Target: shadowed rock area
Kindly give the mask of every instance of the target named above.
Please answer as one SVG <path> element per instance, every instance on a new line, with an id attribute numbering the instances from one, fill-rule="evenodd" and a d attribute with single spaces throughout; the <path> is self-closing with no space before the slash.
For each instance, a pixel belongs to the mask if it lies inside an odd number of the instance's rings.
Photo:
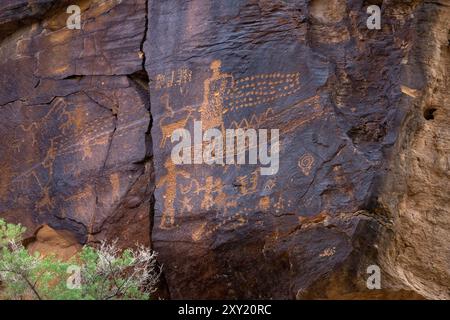
<path id="1" fill-rule="evenodd" d="M 449 169 L 450 1 L 274 0 L 129 0 L 41 1 L 5 0 L 0 5 L 0 217 L 27 226 L 31 248 L 69 255 L 81 244 L 117 239 L 124 249 L 140 242 L 151 246 L 159 253 L 170 298 L 372 299 L 449 299 L 450 267 Z M 170 155 L 177 142 L 170 139 L 175 129 L 186 129 L 194 136 L 194 121 L 202 121 L 203 130 L 216 128 L 216 134 L 225 136 L 226 129 L 279 129 L 279 167 L 270 176 L 263 173 L 268 164 L 174 164 Z M 367 6 L 374 4 L 381 6 L 381 30 L 367 29 Z M 69 30 L 66 25 L 69 3 L 81 7 L 81 30 Z M 368 265 L 381 267 L 381 290 L 369 290 L 366 285 Z"/>

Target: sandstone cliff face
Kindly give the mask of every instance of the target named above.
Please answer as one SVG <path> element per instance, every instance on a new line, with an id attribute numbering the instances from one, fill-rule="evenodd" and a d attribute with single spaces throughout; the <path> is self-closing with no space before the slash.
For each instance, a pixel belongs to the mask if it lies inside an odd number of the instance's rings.
<path id="1" fill-rule="evenodd" d="M 0 191 L 2 216 L 25 224 L 31 233 L 36 226 L 46 223 L 54 227 L 72 231 L 81 243 L 117 236 L 123 245 L 133 245 L 136 240 L 149 244 L 152 179 L 149 100 L 147 87 L 139 75 L 142 70 L 144 56 L 141 49 L 146 29 L 146 2 L 90 1 L 78 2 L 83 11 L 83 28 L 79 30 L 68 30 L 66 8 L 57 1 L 44 1 L 30 4 L 26 1 L 3 1 L 0 10 L 6 16 L 0 34 L 3 38 L 0 53 L 2 91 L 0 97 L 2 120 L 1 127 L 1 162 L 2 177 Z M 11 34 L 9 25 L 22 25 Z"/>
<path id="2" fill-rule="evenodd" d="M 171 298 L 449 298 L 450 263 L 449 172 L 449 139 L 450 1 L 264 0 L 69 1 L 80 6 L 82 13 L 82 30 L 66 29 L 68 1 L 7 0 L 0 3 L 0 217 L 26 225 L 32 246 L 76 249 L 73 238 L 81 244 L 117 238 L 124 248 L 138 242 L 153 245 L 163 266 Z M 226 129 L 280 129 L 280 169 L 275 175 L 262 175 L 260 165 L 174 165 L 170 158 L 173 144 L 170 137 L 174 129 L 184 128 L 193 133 L 195 119 L 223 134 Z M 382 30 L 368 30 L 366 7 L 372 3 L 382 6 Z M 368 265 L 379 265 L 382 271 L 382 290 L 367 290 Z M 45 232 L 48 225 L 60 231 Z"/>

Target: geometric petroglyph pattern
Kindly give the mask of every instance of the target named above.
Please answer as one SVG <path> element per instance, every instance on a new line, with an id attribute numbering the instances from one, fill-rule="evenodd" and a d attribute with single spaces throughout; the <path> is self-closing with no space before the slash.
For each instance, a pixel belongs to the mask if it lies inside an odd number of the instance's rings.
<path id="1" fill-rule="evenodd" d="M 262 74 L 236 79 L 232 87 L 227 90 L 224 100 L 226 104 L 225 109 L 232 111 L 242 108 L 251 107 L 255 107 L 259 105 L 275 101 L 280 98 L 286 97 L 295 93 L 300 89 L 300 73 L 287 73 L 273 72 L 275 73 Z"/>

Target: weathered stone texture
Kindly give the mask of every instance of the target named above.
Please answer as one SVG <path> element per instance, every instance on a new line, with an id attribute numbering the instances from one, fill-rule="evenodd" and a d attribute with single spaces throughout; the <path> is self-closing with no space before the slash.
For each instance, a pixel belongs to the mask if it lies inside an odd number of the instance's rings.
<path id="1" fill-rule="evenodd" d="M 0 47 L 0 78 L 2 85 L 0 94 L 1 120 L 0 164 L 2 169 L 0 196 L 0 209 L 2 216 L 26 224 L 31 235 L 40 223 L 72 231 L 80 242 L 97 241 L 103 238 L 118 238 L 123 246 L 133 245 L 137 241 L 149 244 L 151 201 L 151 143 L 149 135 L 150 118 L 147 86 L 139 80 L 144 58 L 141 48 L 146 32 L 146 1 L 81 1 L 82 14 L 82 30 L 69 30 L 65 27 L 68 16 L 64 7 L 47 15 L 42 19 L 24 26 L 4 39 Z M 24 11 L 12 8 L 18 20 L 22 20 L 21 15 Z M 42 4 L 42 12 L 52 4 L 48 1 Z"/>
<path id="2" fill-rule="evenodd" d="M 379 241 L 391 226 L 395 213 L 387 211 L 379 199 L 386 195 L 381 190 L 393 157 L 398 156 L 396 144 L 405 127 L 405 121 L 413 109 L 410 95 L 425 76 L 418 66 L 432 57 L 416 56 L 420 34 L 428 32 L 437 25 L 434 15 L 448 18 L 448 5 L 433 3 L 390 1 L 383 4 L 383 29 L 378 31 L 367 30 L 367 1 L 234 1 L 230 3 L 219 1 L 150 1 L 147 68 L 151 79 L 151 96 L 156 177 L 154 243 L 166 268 L 166 276 L 173 297 L 218 298 L 271 298 L 402 297 L 435 296 L 410 284 L 386 281 L 385 290 L 374 293 L 365 288 L 366 266 L 380 263 Z M 193 132 L 193 120 L 202 120 L 204 128 L 254 128 L 281 129 L 280 171 L 274 176 L 262 176 L 257 166 L 220 166 L 196 165 L 174 166 L 170 160 L 170 132 L 183 126 Z M 444 39 L 448 30 L 435 30 Z M 444 50 L 448 50 L 448 43 L 439 41 Z M 444 279 L 449 270 L 439 269 Z M 449 182 L 440 175 L 440 184 Z M 388 279 L 390 270 L 386 269 L 384 275 Z M 449 77 L 441 73 L 442 81 Z"/>
<path id="3" fill-rule="evenodd" d="M 449 298 L 450 263 L 449 174 L 450 0 L 421 1 L 303 0 L 96 0 L 70 1 L 82 8 L 82 30 L 67 30 L 66 1 L 44 1 L 6 0 L 0 6 L 0 217 L 27 225 L 32 246 L 68 245 L 74 237 L 80 243 L 118 238 L 123 248 L 141 242 L 153 245 L 163 266 L 171 298 L 286 298 L 299 299 L 330 298 Z M 194 120 L 202 121 L 204 129 L 280 129 L 280 166 L 276 175 L 261 175 L 260 165 L 176 165 L 171 161 L 172 131 L 183 127 L 193 133 Z M 382 271 L 382 290 L 376 291 L 366 289 L 366 267 L 379 264 Z M 369 30 L 366 25 L 369 4 L 382 5 L 382 30 Z"/>

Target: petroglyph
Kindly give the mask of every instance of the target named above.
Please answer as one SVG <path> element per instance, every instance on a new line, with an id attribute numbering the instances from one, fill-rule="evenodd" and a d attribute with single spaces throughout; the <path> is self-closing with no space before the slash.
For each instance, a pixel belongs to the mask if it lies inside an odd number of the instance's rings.
<path id="1" fill-rule="evenodd" d="M 59 206 L 58 202 L 61 197 L 56 191 L 60 184 L 69 188 L 68 195 L 76 186 L 68 185 L 66 181 L 79 180 L 85 179 L 81 175 L 86 172 L 77 161 L 83 161 L 93 169 L 100 168 L 105 165 L 104 155 L 108 150 L 108 146 L 115 139 L 141 131 L 145 132 L 148 127 L 149 119 L 138 112 L 122 112 L 115 115 L 94 101 L 82 93 L 63 98 L 56 98 L 48 105 L 41 105 L 36 107 L 22 106 L 25 110 L 19 112 L 28 112 L 28 108 L 32 108 L 37 111 L 16 126 L 10 135 L 23 138 L 14 140 L 14 144 L 8 147 L 21 153 L 33 154 L 26 160 L 10 166 L 14 176 L 9 176 L 9 190 L 1 190 L 1 196 L 7 199 L 8 195 L 32 188 L 34 192 L 23 196 L 24 201 L 30 201 L 34 212 L 41 214 L 48 214 Z M 70 214 L 71 220 L 74 216 L 87 227 L 97 222 L 77 211 L 78 205 L 74 202 L 69 209 L 58 214 Z M 120 201 L 121 194 L 115 185 L 113 201 Z"/>
<path id="2" fill-rule="evenodd" d="M 162 137 L 160 143 L 160 147 L 162 148 L 166 145 L 167 139 L 170 139 L 174 130 L 181 129 L 185 128 L 187 124 L 190 119 L 194 119 L 193 114 L 195 110 L 193 107 L 187 107 L 182 110 L 183 111 L 187 111 L 187 114 L 182 119 L 166 124 L 163 123 L 165 119 L 170 118 L 168 117 L 164 117 L 161 119 L 159 124 L 162 132 Z M 167 99 L 167 105 L 166 110 L 171 110 L 170 106 L 168 104 L 168 96 Z"/>
<path id="3" fill-rule="evenodd" d="M 259 205 L 260 210 L 266 211 L 267 210 L 270 208 L 270 198 L 267 196 L 263 196 L 265 197 L 260 198 Z"/>
<path id="4" fill-rule="evenodd" d="M 175 210 L 174 203 L 176 198 L 177 190 L 177 177 L 181 176 L 187 179 L 190 179 L 190 174 L 186 171 L 180 169 L 168 158 L 165 163 L 166 175 L 159 179 L 156 184 L 156 187 L 160 188 L 164 186 L 165 187 L 164 200 L 164 210 L 161 219 L 160 228 L 165 229 L 169 229 L 175 226 Z"/>
<path id="5" fill-rule="evenodd" d="M 296 93 L 300 88 L 300 72 L 289 73 L 273 72 L 275 73 L 262 74 L 241 78 L 236 80 L 234 86 L 227 91 L 225 99 L 227 103 L 227 111 L 233 111 L 241 108 L 256 107 L 263 104 L 269 103 Z"/>
<path id="6" fill-rule="evenodd" d="M 184 196 L 181 201 L 181 208 L 182 212 L 190 212 L 193 208 L 190 197 Z"/>
<path id="7" fill-rule="evenodd" d="M 234 184 L 234 186 L 238 187 L 241 194 L 243 195 L 247 195 L 253 193 L 255 193 L 258 189 L 259 173 L 259 169 L 254 171 L 249 175 L 247 176 L 238 176 L 233 184 Z"/>
<path id="8" fill-rule="evenodd" d="M 315 162 L 315 158 L 309 153 L 307 153 L 300 158 L 298 162 L 298 166 L 304 175 L 308 177 L 311 172 L 311 170 Z"/>
<path id="9" fill-rule="evenodd" d="M 167 73 L 160 73 L 155 76 L 155 89 L 159 92 L 156 98 L 160 104 L 161 110 L 157 119 L 159 133 L 158 142 L 159 148 L 166 148 L 169 144 L 173 132 L 178 129 L 190 130 L 195 127 L 195 121 L 201 121 L 203 131 L 214 128 L 218 129 L 225 136 L 226 129 L 240 129 L 279 128 L 282 138 L 322 116 L 326 112 L 320 103 L 321 97 L 317 95 L 307 96 L 300 99 L 286 99 L 299 93 L 302 85 L 301 73 L 297 71 L 277 71 L 239 76 L 227 70 L 220 60 L 212 60 L 199 88 L 204 90 L 197 94 L 188 91 L 188 83 L 200 77 L 190 71 L 185 71 L 185 76 L 177 76 L 177 68 Z M 163 160 L 167 172 L 157 180 L 156 188 L 160 189 L 162 211 L 159 225 L 161 229 L 170 229 L 176 227 L 176 219 L 186 213 L 194 213 L 199 210 L 218 213 L 221 217 L 220 222 L 211 229 L 204 225 L 195 235 L 196 239 L 206 236 L 230 222 L 229 214 L 234 215 L 238 209 L 240 214 L 251 214 L 255 209 L 240 205 L 240 202 L 257 196 L 256 208 L 263 211 L 273 210 L 278 214 L 291 208 L 292 202 L 273 192 L 279 184 L 277 179 L 261 180 L 259 171 L 240 173 L 244 166 L 237 165 L 231 169 L 222 164 L 224 175 L 233 174 L 233 180 L 229 181 L 230 185 L 225 185 L 224 179 L 213 174 L 206 176 L 198 175 L 196 171 L 189 171 L 184 167 L 176 166 L 167 158 Z M 298 167 L 307 176 L 311 168 Z M 168 89 L 182 87 L 184 91 Z M 194 150 L 191 143 L 191 156 Z M 235 156 L 239 155 L 235 149 Z"/>
<path id="10" fill-rule="evenodd" d="M 155 84 L 154 86 L 156 90 L 169 89 L 176 86 L 180 87 L 192 81 L 192 71 L 185 67 L 183 67 L 178 69 L 169 71 L 169 72 L 158 74 L 156 75 Z"/>
<path id="11" fill-rule="evenodd" d="M 323 252 L 319 254 L 319 257 L 329 257 L 333 256 L 336 252 L 336 247 L 331 247 L 333 248 L 326 248 Z"/>
<path id="12" fill-rule="evenodd" d="M 51 170 L 52 165 L 56 158 L 76 153 L 81 153 L 82 161 L 92 156 L 92 148 L 96 146 L 105 146 L 110 139 L 113 132 L 117 138 L 133 130 L 137 130 L 146 126 L 149 120 L 145 119 L 131 120 L 132 115 L 125 115 L 122 120 L 122 125 L 117 128 L 114 128 L 113 117 L 98 118 L 81 125 L 78 120 L 74 120 L 76 125 L 81 127 L 80 131 L 74 131 L 77 133 L 71 134 L 62 134 L 70 127 L 65 121 L 64 128 L 60 134 L 50 138 L 50 146 L 47 151 L 45 157 L 42 161 L 31 164 L 31 167 L 26 170 L 19 173 L 13 180 L 13 183 L 23 178 L 29 177 L 32 172 L 41 166 Z M 42 120 L 28 126 L 22 125 L 21 128 L 26 131 L 30 130 L 31 126 L 39 130 L 33 131 L 38 133 L 43 131 L 47 124 Z M 61 112 L 60 107 L 52 107 L 46 117 L 49 117 L 50 112 Z M 61 119 L 60 114 L 55 117 Z M 62 112 L 67 115 L 67 112 L 63 111 Z M 26 140 L 21 143 L 26 144 Z M 61 106 L 60 102 L 58 105 Z"/>
<path id="13" fill-rule="evenodd" d="M 240 129 L 238 128 L 244 129 L 259 128 L 261 124 L 266 123 L 269 119 L 275 115 L 275 114 L 272 108 L 268 108 L 266 111 L 259 115 L 255 113 L 250 117 L 250 121 L 245 118 L 239 121 L 232 121 L 230 127 L 232 129 Z"/>
<path id="14" fill-rule="evenodd" d="M 265 192 L 269 192 L 273 190 L 276 185 L 276 180 L 274 179 L 269 179 L 264 185 L 263 191 Z"/>
<path id="15" fill-rule="evenodd" d="M 254 75 L 236 79 L 232 74 L 221 72 L 222 64 L 220 60 L 215 60 L 211 64 L 212 75 L 204 81 L 203 101 L 200 110 L 202 123 L 205 130 L 211 128 L 219 127 L 224 132 L 224 126 L 223 115 L 231 111 L 235 111 L 241 108 L 256 107 L 266 104 L 291 95 L 300 90 L 300 72 L 286 73 L 278 72 Z M 270 108 L 259 117 L 255 115 L 248 120 L 242 120 L 238 123 L 234 121 L 231 126 L 238 127 L 242 124 L 245 128 L 257 122 L 265 121 L 273 111 Z"/>
<path id="16" fill-rule="evenodd" d="M 201 208 L 207 210 L 208 210 L 214 207 L 222 207 L 225 201 L 226 196 L 223 192 L 223 184 L 221 178 L 215 178 L 211 176 L 205 178 L 205 186 L 200 189 L 196 192 L 203 191 L 203 199 L 201 203 Z"/>
<path id="17" fill-rule="evenodd" d="M 211 128 L 220 127 L 224 133 L 223 115 L 224 107 L 223 100 L 224 102 L 224 94 L 227 89 L 228 88 L 233 86 L 233 75 L 221 72 L 221 60 L 216 60 L 211 63 L 212 76 L 204 81 L 203 102 L 200 108 L 201 118 L 203 129 L 206 130 Z"/>
<path id="18" fill-rule="evenodd" d="M 214 60 L 210 66 L 210 73 L 203 82 L 203 89 L 202 100 L 198 109 L 203 130 L 218 128 L 223 134 L 225 130 L 224 117 L 228 117 L 230 129 L 248 129 L 277 127 L 281 129 L 285 134 L 289 133 L 321 116 L 325 112 L 320 103 L 320 96 L 314 96 L 291 103 L 286 106 L 270 106 L 261 112 L 256 111 L 257 108 L 294 94 L 300 89 L 301 81 L 299 72 L 284 73 L 280 72 L 267 73 L 235 78 L 233 74 L 222 71 L 222 61 Z M 189 172 L 174 165 L 167 159 L 165 165 L 168 173 L 157 182 L 157 188 L 163 187 L 162 194 L 164 206 L 160 224 L 160 228 L 167 229 L 175 226 L 175 215 L 195 210 L 195 202 L 203 210 L 217 210 L 228 216 L 228 208 L 237 207 L 239 198 L 250 196 L 258 192 L 260 172 L 256 170 L 248 175 L 238 175 L 233 182 L 234 189 L 238 191 L 238 195 L 232 195 L 229 190 L 225 191 L 221 178 L 191 176 Z M 158 120 L 161 133 L 159 147 L 164 148 L 173 132 L 178 129 L 187 129 L 190 121 L 196 119 L 196 108 L 192 106 L 176 108 L 172 105 L 171 100 L 177 101 L 176 97 L 171 98 L 175 92 L 165 91 L 158 97 L 164 111 Z M 280 196 L 274 198 L 273 204 L 269 195 L 277 184 L 275 179 L 271 179 L 264 184 L 262 197 L 259 202 L 260 209 L 266 211 L 272 206 L 277 213 L 286 209 L 290 205 Z M 243 108 L 256 108 L 248 118 L 240 116 L 238 121 L 233 117 L 234 113 Z M 302 115 L 297 117 L 290 116 L 293 111 Z M 161 84 L 157 87 L 166 88 L 171 86 Z M 178 177 L 188 179 L 188 181 L 178 181 Z M 243 212 L 251 212 L 252 209 L 244 208 Z M 177 192 L 184 196 L 177 199 Z M 241 166 L 236 166 L 236 170 L 241 170 Z M 159 76 L 160 83 L 164 77 Z M 301 169 L 307 172 L 308 167 Z M 305 106 L 309 110 L 302 111 Z"/>

